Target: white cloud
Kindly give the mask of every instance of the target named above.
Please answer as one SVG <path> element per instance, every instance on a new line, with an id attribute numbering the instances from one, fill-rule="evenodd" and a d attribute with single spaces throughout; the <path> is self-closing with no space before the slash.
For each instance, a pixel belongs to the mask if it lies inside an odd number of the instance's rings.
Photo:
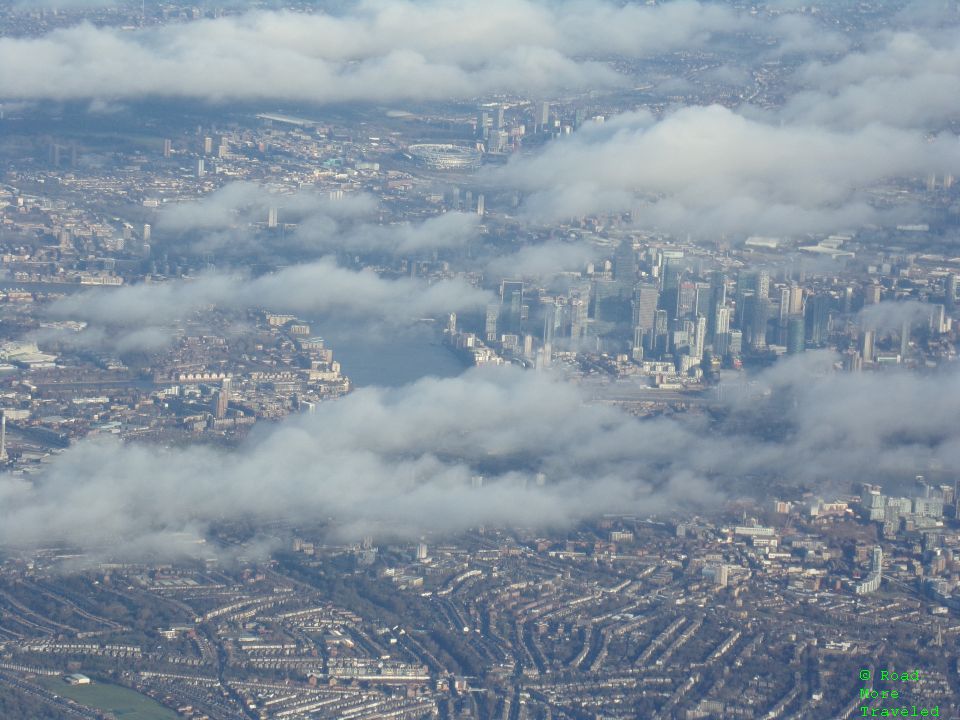
<path id="1" fill-rule="evenodd" d="M 627 113 L 603 124 L 587 126 L 570 138 L 554 142 L 538 155 L 520 158 L 494 174 L 495 180 L 531 193 L 526 204 L 527 213 L 545 220 L 613 210 L 639 209 L 639 223 L 701 233 L 804 233 L 862 224 L 878 217 L 865 201 L 864 190 L 889 177 L 952 171 L 960 166 L 960 145 L 953 136 L 925 137 L 922 133 L 872 124 L 848 132 L 804 124 L 776 124 L 748 118 L 720 106 L 682 108 L 657 121 L 647 113 Z"/>

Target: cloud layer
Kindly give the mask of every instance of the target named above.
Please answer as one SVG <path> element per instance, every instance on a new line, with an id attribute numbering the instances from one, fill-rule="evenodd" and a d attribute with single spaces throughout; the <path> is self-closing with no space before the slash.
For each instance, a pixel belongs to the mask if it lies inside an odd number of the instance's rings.
<path id="1" fill-rule="evenodd" d="M 645 57 L 675 50 L 703 47 L 716 37 L 749 32 L 782 40 L 785 50 L 812 49 L 808 39 L 832 37 L 801 17 L 766 20 L 719 4 L 684 0 L 654 5 L 577 1 L 545 3 L 526 0 L 463 0 L 453 3 L 394 0 L 356 3 L 340 15 L 263 11 L 130 32 L 84 24 L 36 38 L 0 38 L 0 96 L 23 99 L 125 99 L 158 96 L 222 100 L 277 98 L 323 102 L 377 101 L 464 98 L 499 92 L 553 92 L 573 88 L 598 88 L 625 85 L 628 80 L 604 63 L 584 58 Z"/>
<path id="2" fill-rule="evenodd" d="M 880 125 L 868 125 L 849 132 L 801 123 L 779 124 L 748 118 L 720 106 L 682 108 L 657 121 L 646 112 L 627 113 L 602 124 L 590 125 L 569 138 L 554 143 L 538 155 L 517 159 L 492 178 L 530 193 L 525 202 L 526 213 L 538 219 L 558 219 L 614 210 L 638 209 L 637 223 L 703 233 L 799 233 L 828 231 L 865 224 L 880 217 L 866 201 L 865 190 L 886 178 L 952 171 L 960 166 L 960 144 L 952 134 L 929 138 L 922 133 Z"/>
<path id="3" fill-rule="evenodd" d="M 184 550 L 177 533 L 204 534 L 212 524 L 242 520 L 258 525 L 275 521 L 298 523 L 329 522 L 331 532 L 354 538 L 369 532 L 414 537 L 426 532 L 454 533 L 478 525 L 560 528 L 604 512 L 659 513 L 712 505 L 745 492 L 762 495 L 770 482 L 779 481 L 847 491 L 850 483 L 895 477 L 907 479 L 934 466 L 951 467 L 960 459 L 957 410 L 939 399 L 960 390 L 960 373 L 933 379 L 904 374 L 834 374 L 829 353 L 810 353 L 774 368 L 760 379 L 761 399 L 736 399 L 711 423 L 699 415 L 641 420 L 607 405 L 590 403 L 579 388 L 554 377 L 507 368 L 474 370 L 454 379 L 426 379 L 397 390 L 369 388 L 320 407 L 315 415 L 292 418 L 251 438 L 240 450 L 228 453 L 204 447 L 166 449 L 98 440 L 82 441 L 56 458 L 34 485 L 18 476 L 0 476 L 0 544 L 30 547 L 63 540 L 91 552 L 136 557 L 155 552 L 167 558 Z M 548 478 L 544 488 L 533 482 L 538 471 Z M 480 489 L 470 479 L 479 473 L 486 477 Z M 774 426 L 783 428 L 779 439 L 770 436 Z"/>

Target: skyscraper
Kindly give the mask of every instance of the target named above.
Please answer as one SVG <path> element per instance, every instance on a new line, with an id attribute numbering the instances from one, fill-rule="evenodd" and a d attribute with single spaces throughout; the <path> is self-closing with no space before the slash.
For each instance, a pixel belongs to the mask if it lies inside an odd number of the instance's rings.
<path id="1" fill-rule="evenodd" d="M 659 298 L 659 292 L 656 285 L 640 283 L 634 288 L 633 297 L 633 326 L 646 332 L 653 331 L 655 315 Z"/>
<path id="2" fill-rule="evenodd" d="M 819 294 L 810 297 L 806 304 L 805 313 L 806 335 L 807 341 L 817 347 L 825 345 L 828 339 L 830 330 L 830 296 Z"/>
<path id="3" fill-rule="evenodd" d="M 863 333 L 861 345 L 861 355 L 864 363 L 873 363 L 874 343 L 875 334 L 873 330 L 865 330 Z"/>
<path id="4" fill-rule="evenodd" d="M 637 280 L 638 267 L 636 253 L 634 249 L 632 240 L 623 239 L 618 246 L 614 258 L 614 278 L 624 296 L 629 297 Z"/>
<path id="5" fill-rule="evenodd" d="M 228 378 L 224 378 L 220 390 L 216 392 L 214 396 L 213 411 L 214 416 L 218 419 L 222 419 L 226 417 L 227 412 L 229 405 L 229 400 L 231 389 L 231 380 Z"/>
<path id="6" fill-rule="evenodd" d="M 802 316 L 796 315 L 788 318 L 787 323 L 787 352 L 792 355 L 805 351 L 805 322 Z"/>
<path id="7" fill-rule="evenodd" d="M 550 106 L 549 102 L 544 101 L 539 104 L 538 111 L 537 124 L 541 132 L 548 128 L 550 116 Z"/>

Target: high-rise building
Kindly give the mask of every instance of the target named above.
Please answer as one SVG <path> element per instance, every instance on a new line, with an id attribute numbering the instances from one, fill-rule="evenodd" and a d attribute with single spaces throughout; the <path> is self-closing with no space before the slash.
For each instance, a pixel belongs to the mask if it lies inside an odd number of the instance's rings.
<path id="1" fill-rule="evenodd" d="M 498 323 L 500 311 L 500 305 L 495 303 L 487 304 L 485 319 L 485 337 L 487 342 L 496 342 L 498 335 Z"/>
<path id="2" fill-rule="evenodd" d="M 494 117 L 494 122 L 493 129 L 497 131 L 502 131 L 505 127 L 505 107 L 502 105 L 498 105 L 496 109 Z"/>
<path id="3" fill-rule="evenodd" d="M 698 360 L 702 360 L 706 342 L 706 330 L 707 322 L 705 316 L 698 315 L 694 322 L 694 327 L 693 336 L 690 345 L 690 355 Z"/>
<path id="4" fill-rule="evenodd" d="M 170 158 L 172 154 L 172 139 L 165 139 L 163 146 L 163 158 Z"/>
<path id="5" fill-rule="evenodd" d="M 196 174 L 198 178 L 203 178 L 206 173 L 205 162 L 204 158 L 198 158 L 197 163 L 196 170 Z"/>
<path id="6" fill-rule="evenodd" d="M 693 282 L 688 281 L 684 281 L 679 284 L 677 291 L 676 318 L 686 318 L 692 315 L 695 309 L 697 285 Z"/>
<path id="7" fill-rule="evenodd" d="M 656 285 L 641 283 L 634 288 L 633 295 L 633 326 L 646 332 L 653 331 L 655 316 L 659 299 L 659 292 Z"/>
<path id="8" fill-rule="evenodd" d="M 877 284 L 872 284 L 865 287 L 864 292 L 864 305 L 878 304 L 881 300 L 881 286 Z"/>
<path id="9" fill-rule="evenodd" d="M 5 411 L 0 411 L 0 462 L 5 462 L 9 459 L 6 447 L 6 416 Z"/>
<path id="10" fill-rule="evenodd" d="M 769 299 L 751 293 L 744 298 L 744 308 L 741 328 L 747 342 L 752 349 L 758 350 L 766 347 L 767 322 L 769 317 Z"/>
<path id="11" fill-rule="evenodd" d="M 214 397 L 213 412 L 214 416 L 218 419 L 222 419 L 226 417 L 227 412 L 229 405 L 229 401 L 231 390 L 231 382 L 229 378 L 225 378 L 222 382 L 221 389 L 215 393 Z"/>
<path id="12" fill-rule="evenodd" d="M 522 281 L 510 280 L 504 280 L 501 284 L 501 309 L 500 318 L 502 325 L 501 332 L 512 333 L 520 332 L 522 325 L 524 304 L 523 299 L 524 285 Z"/>
<path id="13" fill-rule="evenodd" d="M 485 198 L 483 194 L 478 194 L 477 201 L 477 207 L 476 211 L 478 216 L 483 217 L 485 214 Z"/>
<path id="14" fill-rule="evenodd" d="M 491 125 L 491 118 L 489 112 L 481 108 L 478 112 L 476 126 L 476 137 L 479 139 L 485 139 L 489 132 Z"/>
<path id="15" fill-rule="evenodd" d="M 150 224 L 143 224 L 142 238 L 143 242 L 150 242 L 152 235 L 152 228 Z"/>
<path id="16" fill-rule="evenodd" d="M 206 155 L 211 155 L 213 152 L 213 138 L 208 136 L 204 137 L 203 144 L 203 153 Z"/>
<path id="17" fill-rule="evenodd" d="M 805 322 L 802 316 L 796 315 L 788 318 L 786 338 L 787 352 L 792 355 L 800 353 L 805 350 Z"/>
<path id="18" fill-rule="evenodd" d="M 623 295 L 629 297 L 637 280 L 638 263 L 632 240 L 623 239 L 617 247 L 614 258 L 614 278 L 620 287 Z"/>
<path id="19" fill-rule="evenodd" d="M 947 276 L 945 287 L 945 308 L 948 313 L 952 313 L 956 309 L 957 286 L 957 275 L 952 273 Z"/>
<path id="20" fill-rule="evenodd" d="M 901 327 L 900 336 L 900 354 L 901 362 L 905 361 L 909 350 L 909 346 L 911 331 L 911 322 L 908 320 L 904 320 Z"/>
<path id="21" fill-rule="evenodd" d="M 862 361 L 865 363 L 873 363 L 874 352 L 875 334 L 873 330 L 864 330 L 861 343 L 861 351 Z"/>
<path id="22" fill-rule="evenodd" d="M 806 338 L 809 343 L 818 347 L 825 345 L 829 337 L 830 327 L 830 296 L 823 294 L 818 294 L 810 297 L 806 303 L 805 312 Z"/>
<path id="23" fill-rule="evenodd" d="M 538 111 L 537 124 L 540 130 L 543 131 L 548 128 L 550 116 L 550 103 L 545 101 L 544 101 L 539 104 Z"/>
<path id="24" fill-rule="evenodd" d="M 803 315 L 803 288 L 800 286 L 795 284 L 791 284 L 789 289 L 790 293 L 788 315 Z"/>
<path id="25" fill-rule="evenodd" d="M 278 225 L 278 208 L 274 207 L 270 207 L 268 210 L 268 220 L 267 222 L 268 228 L 276 228 Z"/>

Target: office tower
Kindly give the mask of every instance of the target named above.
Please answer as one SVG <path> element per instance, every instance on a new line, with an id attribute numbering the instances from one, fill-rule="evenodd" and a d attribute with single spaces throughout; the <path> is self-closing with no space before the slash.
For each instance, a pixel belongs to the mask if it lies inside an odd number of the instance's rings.
<path id="1" fill-rule="evenodd" d="M 142 237 L 143 242 L 150 242 L 152 235 L 152 228 L 150 224 L 144 224 L 143 228 Z"/>
<path id="2" fill-rule="evenodd" d="M 752 349 L 758 350 L 766 347 L 766 330 L 769 313 L 769 300 L 759 297 L 750 291 L 742 300 L 743 311 L 741 325 L 745 340 Z"/>
<path id="3" fill-rule="evenodd" d="M 718 310 L 726 304 L 726 277 L 721 271 L 715 271 L 711 273 L 710 282 L 710 300 L 708 317 L 707 338 L 708 343 L 712 343 L 717 332 L 720 332 L 717 327 L 716 323 Z"/>
<path id="4" fill-rule="evenodd" d="M 803 315 L 803 288 L 793 283 L 789 288 L 789 306 L 788 315 Z"/>
<path id="5" fill-rule="evenodd" d="M 545 101 L 539 104 L 537 122 L 538 127 L 542 131 L 548 127 L 550 115 L 550 103 Z"/>
<path id="6" fill-rule="evenodd" d="M 581 297 L 577 297 L 570 300 L 571 338 L 575 340 L 581 339 L 587 334 L 589 307 L 589 302 Z"/>
<path id="7" fill-rule="evenodd" d="M 485 213 L 485 198 L 483 194 L 479 194 L 477 198 L 477 207 L 476 211 L 478 216 L 483 217 Z"/>
<path id="8" fill-rule="evenodd" d="M 694 328 L 692 340 L 690 343 L 690 355 L 698 360 L 702 360 L 706 342 L 706 328 L 707 322 L 705 316 L 698 315 L 694 322 Z"/>
<path id="9" fill-rule="evenodd" d="M 500 309 L 500 304 L 492 303 L 487 305 L 486 309 L 485 324 L 485 337 L 487 342 L 496 342 L 498 335 L 498 324 Z"/>
<path id="10" fill-rule="evenodd" d="M 6 447 L 5 437 L 6 433 L 6 419 L 5 410 L 0 413 L 0 462 L 5 462 L 9 459 Z"/>
<path id="11" fill-rule="evenodd" d="M 619 244 L 614 255 L 614 278 L 620 288 L 623 295 L 629 297 L 637 280 L 638 266 L 637 259 L 632 240 L 624 239 Z"/>
<path id="12" fill-rule="evenodd" d="M 505 127 L 505 107 L 502 105 L 498 105 L 496 109 L 494 117 L 494 122 L 493 129 L 497 131 L 502 131 Z"/>
<path id="13" fill-rule="evenodd" d="M 163 158 L 170 158 L 172 154 L 172 139 L 165 139 L 163 146 Z"/>
<path id="14" fill-rule="evenodd" d="M 501 319 L 503 327 L 501 332 L 512 333 L 520 332 L 523 318 L 523 297 L 524 285 L 522 281 L 504 280 L 501 284 L 500 296 L 501 300 Z"/>
<path id="15" fill-rule="evenodd" d="M 270 207 L 268 211 L 268 220 L 267 224 L 269 228 L 276 228 L 278 225 L 278 208 L 274 207 Z"/>
<path id="16" fill-rule="evenodd" d="M 909 349 L 909 345 L 911 330 L 911 324 L 909 320 L 905 320 L 902 324 L 900 334 L 900 354 L 901 362 L 905 361 Z"/>
<path id="17" fill-rule="evenodd" d="M 416 554 L 416 559 L 419 561 L 423 561 L 427 559 L 428 555 L 428 546 L 424 543 L 418 543 Z"/>
<path id="18" fill-rule="evenodd" d="M 697 281 L 694 285 L 694 294 L 691 312 L 691 316 L 702 315 L 707 319 L 712 311 L 712 294 L 713 290 L 710 284 Z"/>
<path id="19" fill-rule="evenodd" d="M 55 167 L 59 167 L 61 159 L 61 147 L 59 144 L 53 143 L 50 148 L 50 164 Z"/>
<path id="20" fill-rule="evenodd" d="M 864 290 L 864 305 L 878 304 L 881 300 L 881 286 L 873 283 L 872 285 L 866 286 Z"/>
<path id="21" fill-rule="evenodd" d="M 485 139 L 489 132 L 491 125 L 491 118 L 489 112 L 481 108 L 478 112 L 476 126 L 476 137 L 479 139 Z"/>
<path id="22" fill-rule="evenodd" d="M 198 158 L 197 163 L 196 170 L 196 174 L 198 178 L 204 177 L 206 173 L 205 162 L 204 158 Z"/>
<path id="23" fill-rule="evenodd" d="M 208 136 L 209 137 L 204 137 L 203 144 L 203 153 L 206 155 L 211 155 L 213 152 L 213 138 Z"/>
<path id="24" fill-rule="evenodd" d="M 661 295 L 660 299 L 661 309 L 665 310 L 671 318 L 677 316 L 678 312 L 679 299 L 678 295 L 681 278 L 685 270 L 686 263 L 682 251 L 664 251 L 661 278 Z"/>
<path id="25" fill-rule="evenodd" d="M 448 314 L 448 320 L 447 329 L 448 333 L 452 334 L 456 333 L 457 329 L 457 315 L 454 311 Z"/>
<path id="26" fill-rule="evenodd" d="M 621 292 L 622 286 L 615 280 L 595 280 L 594 285 L 594 317 L 597 322 L 611 324 L 630 323 L 632 316 L 630 294 L 625 295 Z M 600 335 L 601 330 L 597 330 Z"/>
<path id="27" fill-rule="evenodd" d="M 805 350 L 805 322 L 802 316 L 796 315 L 788 318 L 786 338 L 787 352 L 792 355 L 800 353 Z"/>
<path id="28" fill-rule="evenodd" d="M 726 307 L 718 307 L 716 313 L 715 322 L 714 320 L 716 334 L 728 333 L 730 329 L 731 309 Z"/>
<path id="29" fill-rule="evenodd" d="M 675 318 L 685 318 L 690 316 L 694 313 L 696 300 L 696 293 L 697 287 L 694 282 L 684 281 L 679 284 L 677 291 L 677 301 Z"/>
<path id="30" fill-rule="evenodd" d="M 542 338 L 544 344 L 551 344 L 556 336 L 559 314 L 557 306 L 553 300 L 549 300 L 544 303 L 544 324 Z"/>
<path id="31" fill-rule="evenodd" d="M 853 311 L 854 289 L 852 286 L 848 286 L 843 289 L 843 292 L 841 297 L 842 307 L 842 313 L 849 316 Z"/>
<path id="32" fill-rule="evenodd" d="M 740 271 L 738 278 L 738 294 L 743 294 L 751 290 L 757 297 L 765 299 L 769 297 L 769 273 L 765 270 L 753 270 L 749 271 Z"/>
<path id="33" fill-rule="evenodd" d="M 787 286 L 779 289 L 779 320 L 781 324 L 785 326 L 791 314 L 790 311 L 790 290 Z"/>
<path id="34" fill-rule="evenodd" d="M 805 312 L 806 334 L 807 341 L 811 344 L 819 347 L 826 344 L 829 336 L 830 328 L 830 296 L 822 294 L 810 296 L 806 304 Z"/>
<path id="35" fill-rule="evenodd" d="M 873 330 L 864 330 L 861 343 L 861 355 L 864 363 L 873 363 L 875 334 Z"/>
<path id="36" fill-rule="evenodd" d="M 951 313 L 955 310 L 956 306 L 957 280 L 956 274 L 951 273 L 947 278 L 945 285 L 945 307 L 947 312 Z"/>
<path id="37" fill-rule="evenodd" d="M 653 330 L 655 315 L 659 298 L 659 292 L 656 285 L 640 283 L 633 290 L 633 326 L 647 332 Z"/>

